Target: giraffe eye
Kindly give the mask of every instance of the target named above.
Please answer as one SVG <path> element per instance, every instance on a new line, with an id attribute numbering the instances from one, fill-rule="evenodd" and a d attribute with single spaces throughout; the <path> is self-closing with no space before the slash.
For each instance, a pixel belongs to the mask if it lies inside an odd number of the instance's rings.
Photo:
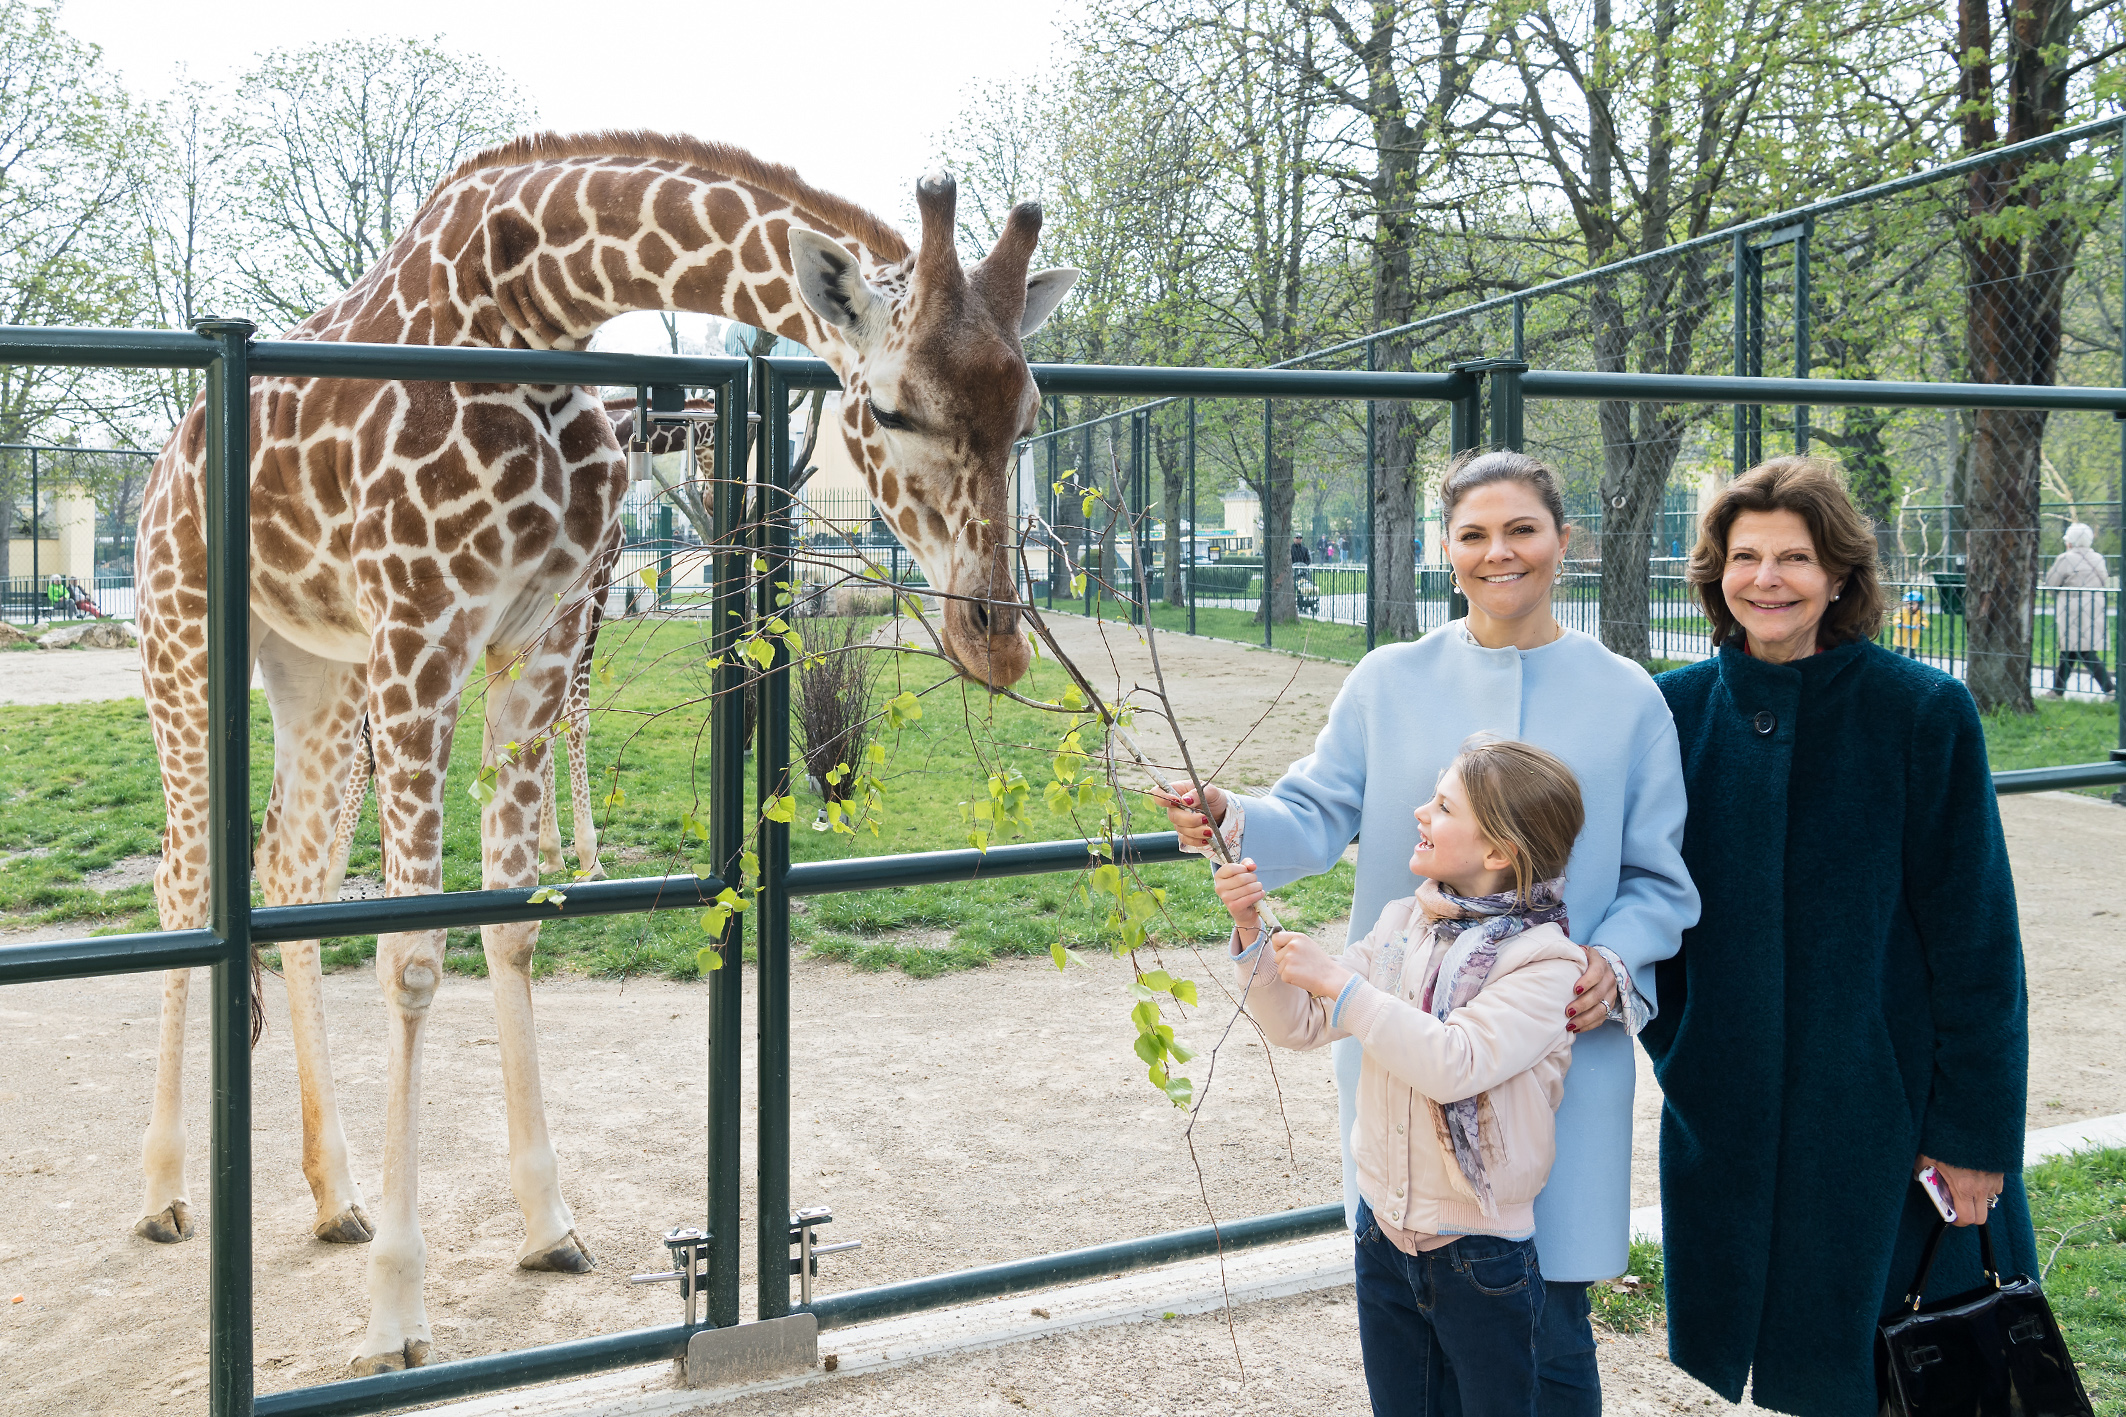
<path id="1" fill-rule="evenodd" d="M 874 419 L 881 428 L 896 431 L 903 431 L 911 426 L 905 415 L 884 409 L 873 400 L 867 400 L 869 409 Z"/>

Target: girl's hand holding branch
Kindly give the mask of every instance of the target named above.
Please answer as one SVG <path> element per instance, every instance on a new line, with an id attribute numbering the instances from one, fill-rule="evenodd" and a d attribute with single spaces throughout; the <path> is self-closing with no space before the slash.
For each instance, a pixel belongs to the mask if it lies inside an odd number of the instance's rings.
<path id="1" fill-rule="evenodd" d="M 1251 935 L 1260 927 L 1256 907 L 1265 896 L 1252 859 L 1245 859 L 1240 862 L 1218 866 L 1214 874 L 1214 889 L 1243 935 Z M 1208 828 L 1203 833 L 1208 840 Z"/>
<path id="2" fill-rule="evenodd" d="M 1336 998 L 1353 976 L 1352 972 L 1307 935 L 1290 932 L 1280 932 L 1272 936 L 1271 946 L 1275 952 L 1280 977 L 1287 983 L 1304 989 L 1314 996 L 1330 999 Z"/>

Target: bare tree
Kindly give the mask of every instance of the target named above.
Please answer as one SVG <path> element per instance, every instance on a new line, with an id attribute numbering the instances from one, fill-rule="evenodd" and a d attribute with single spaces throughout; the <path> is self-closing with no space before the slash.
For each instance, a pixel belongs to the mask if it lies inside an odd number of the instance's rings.
<path id="1" fill-rule="evenodd" d="M 259 316 L 291 326 L 358 280 L 387 249 L 439 180 L 468 155 L 522 131 L 534 118 L 533 108 L 507 77 L 474 58 L 452 54 L 435 41 L 364 37 L 269 54 L 238 84 L 241 107 L 228 143 L 241 157 L 235 190 L 239 215 L 249 228 L 234 255 L 241 285 Z"/>

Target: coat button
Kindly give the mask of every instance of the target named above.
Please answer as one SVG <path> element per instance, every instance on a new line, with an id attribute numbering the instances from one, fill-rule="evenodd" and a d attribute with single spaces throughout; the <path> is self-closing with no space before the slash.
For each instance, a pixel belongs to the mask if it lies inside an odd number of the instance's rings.
<path id="1" fill-rule="evenodd" d="M 1767 710 L 1756 713 L 1752 720 L 1753 727 L 1759 735 L 1769 737 L 1776 731 L 1778 721 L 1776 715 Z"/>
<path id="2" fill-rule="evenodd" d="M 1403 1135 L 1405 1131 L 1405 1124 L 1399 1122 L 1396 1127 L 1396 1133 L 1399 1135 Z"/>
<path id="3" fill-rule="evenodd" d="M 1395 1194 L 1398 1199 L 1403 1197 L 1405 1188 L 1400 1186 L 1395 1189 Z"/>

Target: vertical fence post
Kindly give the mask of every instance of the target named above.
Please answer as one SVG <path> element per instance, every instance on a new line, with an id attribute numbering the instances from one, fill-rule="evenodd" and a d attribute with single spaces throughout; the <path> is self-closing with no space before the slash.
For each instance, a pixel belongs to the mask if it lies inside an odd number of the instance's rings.
<path id="1" fill-rule="evenodd" d="M 1459 369 L 1455 370 L 1464 381 L 1465 392 L 1454 399 L 1450 406 L 1450 457 L 1477 448 L 1481 437 L 1482 384 L 1473 373 Z M 1468 609 L 1466 599 L 1453 579 L 1449 562 L 1449 586 L 1448 615 L 1450 620 L 1464 618 Z M 1441 526 L 1441 540 L 1444 562 L 1445 526 Z"/>
<path id="2" fill-rule="evenodd" d="M 1811 377 L 1812 360 L 1810 239 L 1813 233 L 1813 219 L 1807 219 L 1794 241 L 1794 304 L 1793 333 L 1794 343 L 1793 376 L 1799 380 Z M 1811 411 L 1808 405 L 1798 405 L 1793 409 L 1796 454 L 1805 454 L 1809 451 Z"/>
<path id="3" fill-rule="evenodd" d="M 1744 378 L 1748 373 L 1747 268 L 1750 256 L 1746 236 L 1739 231 L 1732 239 L 1731 314 L 1731 336 L 1734 375 Z M 1732 424 L 1731 475 L 1738 477 L 1751 465 L 1747 453 L 1746 406 L 1738 404 L 1732 407 Z"/>
<path id="4" fill-rule="evenodd" d="M 718 420 L 719 452 L 712 507 L 713 569 L 711 649 L 718 662 L 711 679 L 711 855 L 718 877 L 735 889 L 745 832 L 744 735 L 744 679 L 735 650 L 743 629 L 747 564 L 743 497 L 749 418 Z M 707 1297 L 707 1322 L 723 1328 L 739 1319 L 741 1119 L 742 915 L 733 911 L 716 946 L 724 963 L 709 978 L 707 1229 L 711 1241 Z M 743 373 L 734 375 L 718 399 L 723 407 L 753 410 L 757 384 Z"/>
<path id="5" fill-rule="evenodd" d="M 40 495 L 39 482 L 40 476 L 39 449 L 33 445 L 30 450 L 31 496 L 31 529 L 32 575 L 31 580 L 32 624 L 39 622 L 48 603 L 48 598 L 42 580 L 40 556 L 41 548 Z M 5 534 L 12 535 L 12 528 L 8 527 Z"/>
<path id="6" fill-rule="evenodd" d="M 1521 452 L 1523 445 L 1523 406 L 1521 375 L 1526 369 L 1514 361 L 1498 361 L 1489 370 L 1489 390 L 1491 446 Z"/>
<path id="7" fill-rule="evenodd" d="M 1362 511 L 1363 533 L 1360 543 L 1364 556 L 1361 570 L 1365 621 L 1365 644 L 1368 653 L 1375 647 L 1377 618 L 1373 589 L 1376 583 L 1374 571 L 1379 559 L 1374 544 L 1374 509 L 1376 492 L 1378 423 L 1376 402 L 1368 399 L 1366 407 L 1366 449 L 1364 473 L 1365 481 Z M 1377 369 L 1377 344 L 1369 339 L 1365 344 L 1366 369 L 1371 372 Z M 1517 299 L 1514 308 L 1518 315 L 1519 304 Z"/>
<path id="8" fill-rule="evenodd" d="M 1146 436 L 1145 415 L 1133 412 L 1129 418 L 1130 468 L 1126 502 L 1131 560 L 1130 616 L 1133 624 L 1142 624 L 1150 591 L 1149 568 L 1142 563 L 1144 548 L 1149 544 L 1137 534 L 1146 506 Z"/>
<path id="9" fill-rule="evenodd" d="M 2119 544 L 2119 565 L 2118 588 L 2114 595 L 2115 631 L 2115 698 L 2118 710 L 2118 755 L 2126 757 L 2126 419 L 2118 422 L 2120 442 L 2120 463 L 2119 497 L 2116 516 Z M 2119 311 L 2122 330 L 2126 330 L 2126 122 L 2122 122 L 2119 137 L 2120 184 L 2121 190 L 2120 227 L 2122 270 Z M 2126 387 L 2126 341 L 2122 341 L 2121 362 L 2121 383 Z M 2115 802 L 2126 806 L 2126 786 L 2122 786 L 2112 797 Z"/>
<path id="10" fill-rule="evenodd" d="M 1274 598 L 1272 576 L 1271 524 L 1269 518 L 1269 508 L 1272 495 L 1274 417 L 1272 400 L 1265 398 L 1263 406 L 1263 458 L 1262 497 L 1257 510 L 1261 545 L 1262 583 L 1261 611 L 1263 624 L 1263 643 L 1266 648 L 1273 646 Z"/>
<path id="11" fill-rule="evenodd" d="M 1093 566 L 1093 528 L 1090 514 L 1080 514 L 1081 544 L 1080 568 L 1084 575 L 1084 613 L 1088 619 L 1094 615 L 1095 599 L 1099 592 Z M 1082 499 L 1085 489 L 1096 487 L 1097 481 L 1093 474 L 1093 451 L 1094 429 L 1086 414 L 1085 401 L 1081 400 L 1080 417 L 1084 420 L 1080 466 L 1075 490 Z"/>
<path id="12" fill-rule="evenodd" d="M 1196 560 L 1201 554 L 1201 544 L 1197 532 L 1199 524 L 1196 481 L 1197 415 L 1197 401 L 1192 397 L 1187 400 L 1186 465 L 1188 492 L 1189 536 L 1182 555 L 1187 595 L 1187 632 L 1192 636 L 1197 633 L 1196 579 L 1195 574 Z"/>
<path id="13" fill-rule="evenodd" d="M 207 369 L 207 457 L 203 481 L 207 554 L 208 718 L 210 927 L 226 947 L 226 956 L 211 968 L 212 1122 L 210 1200 L 210 1411 L 213 1417 L 250 1417 L 254 1392 L 251 1151 L 250 969 L 251 823 L 249 742 L 250 620 L 248 595 L 250 430 L 248 341 L 256 326 L 246 320 L 206 319 L 195 328 L 221 346 L 218 358 Z"/>
<path id="14" fill-rule="evenodd" d="M 1061 396 L 1052 396 L 1049 401 L 1050 417 L 1050 433 L 1047 441 L 1048 459 L 1048 507 L 1046 547 L 1044 563 L 1047 569 L 1047 607 L 1053 611 L 1056 569 L 1053 563 L 1057 554 L 1066 554 L 1056 530 L 1060 514 L 1061 494 L 1055 490 L 1059 480 L 1061 427 L 1063 422 Z"/>
<path id="15" fill-rule="evenodd" d="M 762 818 L 758 851 L 762 887 L 756 912 L 757 966 L 757 1318 L 768 1319 L 789 1314 L 790 1038 L 789 906 L 785 877 L 790 857 L 789 823 Z M 788 400 L 782 378 L 763 360 L 765 475 L 760 478 L 755 543 L 768 569 L 760 576 L 757 604 L 761 621 L 787 616 L 790 599 L 777 585 L 790 580 L 789 529 L 790 434 Z M 790 650 L 778 636 L 773 661 L 758 682 L 756 725 L 756 796 L 760 806 L 791 793 L 789 767 Z"/>
<path id="16" fill-rule="evenodd" d="M 1523 298 L 1517 294 L 1510 301 L 1511 321 L 1511 359 L 1517 362 L 1525 362 L 1525 308 Z"/>

